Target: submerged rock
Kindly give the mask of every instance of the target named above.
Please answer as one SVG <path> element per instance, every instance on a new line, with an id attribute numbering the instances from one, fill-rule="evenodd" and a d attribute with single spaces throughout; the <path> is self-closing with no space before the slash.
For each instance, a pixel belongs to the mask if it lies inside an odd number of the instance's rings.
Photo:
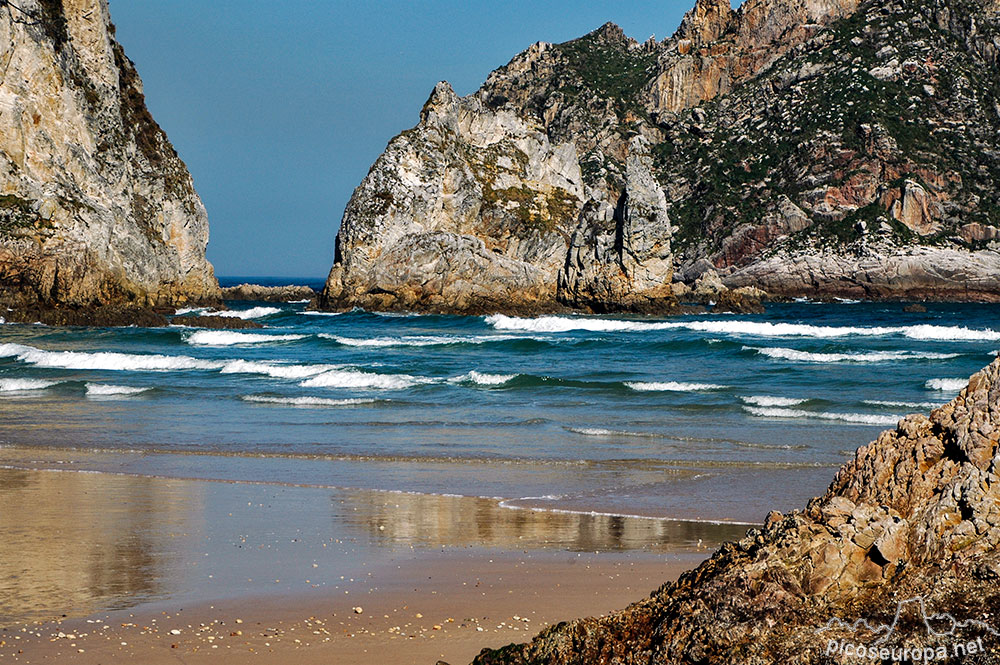
<path id="1" fill-rule="evenodd" d="M 271 287 L 254 284 L 245 283 L 235 286 L 221 289 L 221 296 L 223 300 L 270 302 L 293 302 L 305 300 L 310 301 L 316 297 L 316 292 L 309 286 L 275 286 Z"/>
<path id="2" fill-rule="evenodd" d="M 857 663 L 856 645 L 882 650 L 907 649 L 942 649 L 957 662 L 1000 663 L 1000 551 L 1000 482 L 997 465 L 1000 430 L 1000 363 L 999 359 L 973 377 L 956 399 L 926 415 L 911 415 L 856 452 L 854 459 L 839 470 L 826 494 L 810 501 L 803 511 L 769 514 L 761 528 L 751 529 L 742 541 L 724 544 L 707 562 L 628 608 L 604 617 L 575 620 L 549 628 L 529 643 L 482 651 L 475 665 L 629 663 Z"/>
<path id="3" fill-rule="evenodd" d="M 24 0 L 0 5 L 0 61 L 4 70 L 0 82 L 0 304 L 17 307 L 89 307 L 105 305 L 153 306 L 218 300 L 219 294 L 212 267 L 204 258 L 208 235 L 207 214 L 184 164 L 145 106 L 142 82 L 115 35 L 106 0 Z"/>

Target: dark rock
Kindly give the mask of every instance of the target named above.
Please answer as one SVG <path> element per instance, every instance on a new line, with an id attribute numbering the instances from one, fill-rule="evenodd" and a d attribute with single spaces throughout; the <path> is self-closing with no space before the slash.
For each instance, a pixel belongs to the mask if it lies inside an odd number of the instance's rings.
<path id="1" fill-rule="evenodd" d="M 171 324 L 184 326 L 217 329 L 259 329 L 265 327 L 261 324 L 255 321 L 233 317 L 225 317 L 219 316 L 204 315 L 200 316 L 179 316 L 173 317 L 170 321 Z"/>
<path id="2" fill-rule="evenodd" d="M 293 302 L 305 300 L 313 300 L 317 294 L 313 289 L 307 286 L 279 286 L 271 287 L 247 283 L 231 287 L 226 287 L 221 290 L 223 300 L 270 302 Z"/>
<path id="3" fill-rule="evenodd" d="M 925 313 L 929 310 L 923 305 L 919 304 L 909 304 L 903 307 L 903 311 L 907 313 Z"/>
<path id="4" fill-rule="evenodd" d="M 108 305 L 95 307 L 41 307 L 37 306 L 13 309 L 1 315 L 7 322 L 24 323 L 34 323 L 39 322 L 47 325 L 62 326 L 119 327 L 129 326 L 146 327 L 163 327 L 169 323 L 166 317 L 150 308 Z"/>

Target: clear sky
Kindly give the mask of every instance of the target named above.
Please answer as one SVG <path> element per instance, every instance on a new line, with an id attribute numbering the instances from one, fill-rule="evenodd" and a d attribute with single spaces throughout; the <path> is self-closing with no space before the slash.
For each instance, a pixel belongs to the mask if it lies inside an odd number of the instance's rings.
<path id="1" fill-rule="evenodd" d="M 613 20 L 641 42 L 654 33 L 659 40 L 673 33 L 693 0 L 621 1 L 572 0 L 484 2 L 477 0 L 351 2 L 343 0 L 110 0 L 119 39 L 144 80 L 147 104 L 193 173 L 196 188 L 208 208 L 211 230 L 208 254 L 219 275 L 324 277 L 332 262 L 335 235 L 350 195 L 392 136 L 416 124 L 420 108 L 438 80 L 449 80 L 460 95 L 474 92 L 490 72 L 536 41 L 566 42 Z"/>

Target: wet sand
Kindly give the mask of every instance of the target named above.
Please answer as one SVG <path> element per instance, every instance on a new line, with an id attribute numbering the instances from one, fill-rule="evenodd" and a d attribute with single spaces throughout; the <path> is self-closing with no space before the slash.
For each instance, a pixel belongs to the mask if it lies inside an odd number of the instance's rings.
<path id="1" fill-rule="evenodd" d="M 0 662 L 248 662 L 355 663 L 464 663 L 483 649 L 526 640 L 548 624 L 622 608 L 703 560 L 723 540 L 739 537 L 747 527 L 649 519 L 505 509 L 495 500 L 450 496 L 325 489 L 67 471 L 0 468 L 0 638 Z"/>

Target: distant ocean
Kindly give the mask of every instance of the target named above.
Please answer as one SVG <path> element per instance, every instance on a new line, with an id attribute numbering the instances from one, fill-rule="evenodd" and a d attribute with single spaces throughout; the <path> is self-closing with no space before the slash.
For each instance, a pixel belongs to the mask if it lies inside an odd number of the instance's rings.
<path id="1" fill-rule="evenodd" d="M 168 328 L 81 329 L 7 324 L 0 328 L 0 463 L 7 467 L 58 468 L 170 477 L 258 481 L 339 488 L 485 497 L 505 507 L 715 521 L 758 522 L 770 508 L 791 509 L 824 488 L 853 451 L 909 412 L 925 412 L 949 400 L 1000 348 L 1000 308 L 994 305 L 931 304 L 927 313 L 903 313 L 900 303 L 772 304 L 763 316 L 697 315 L 664 319 L 559 315 L 528 318 L 306 312 L 306 303 L 234 303 L 225 315 L 256 320 L 266 329 L 239 331 Z"/>

